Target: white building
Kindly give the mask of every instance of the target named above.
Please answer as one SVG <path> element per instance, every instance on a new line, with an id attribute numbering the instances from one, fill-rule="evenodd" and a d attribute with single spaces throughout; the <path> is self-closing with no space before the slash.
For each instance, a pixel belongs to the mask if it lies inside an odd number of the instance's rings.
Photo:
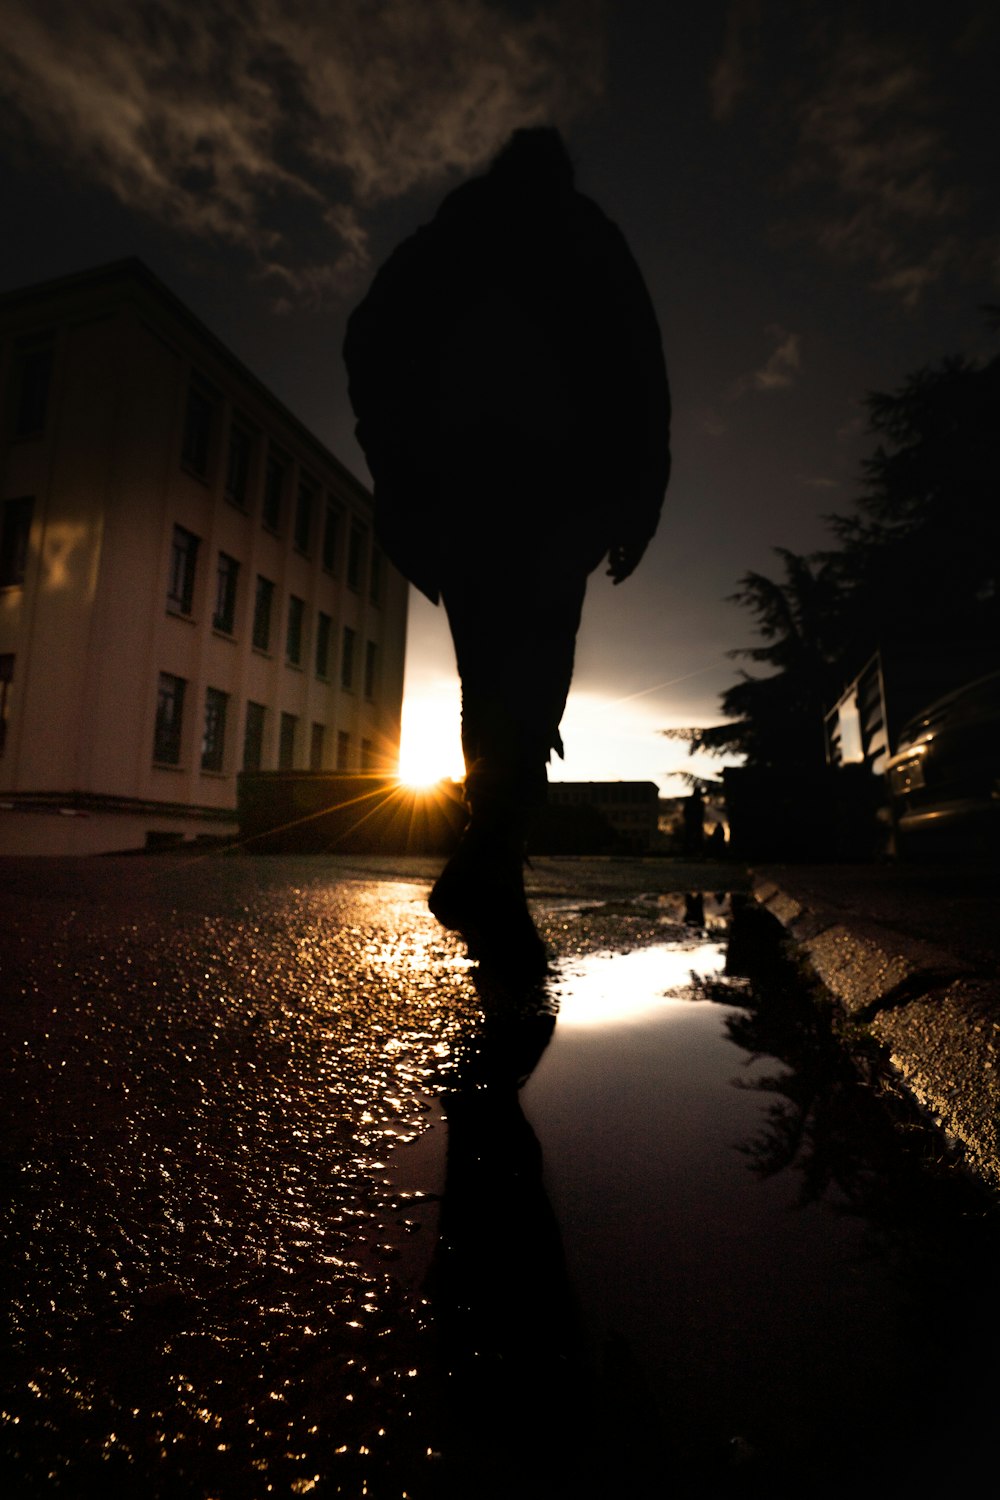
<path id="1" fill-rule="evenodd" d="M 392 770 L 397 764 L 408 588 L 374 544 L 370 493 L 139 261 L 129 261 L 0 296 L 0 853 L 80 852 L 143 846 L 166 837 L 235 831 L 236 775 L 240 769 Z"/>

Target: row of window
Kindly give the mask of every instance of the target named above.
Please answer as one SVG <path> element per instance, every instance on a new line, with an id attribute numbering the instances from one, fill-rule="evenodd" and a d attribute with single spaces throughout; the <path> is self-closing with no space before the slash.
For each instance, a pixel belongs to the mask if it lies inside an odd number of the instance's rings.
<path id="1" fill-rule="evenodd" d="M 318 540 L 323 569 L 334 575 L 339 567 L 340 533 L 343 520 L 342 506 L 324 493 L 320 482 L 303 472 L 292 495 L 293 458 L 272 441 L 267 439 L 260 504 L 261 524 L 279 536 L 290 523 L 292 543 L 297 551 L 309 558 Z M 15 351 L 13 390 L 13 431 L 15 437 L 36 437 L 43 433 L 47 416 L 54 356 L 53 336 L 47 335 L 22 342 Z M 183 429 L 181 459 L 186 470 L 208 482 L 224 403 L 208 385 L 196 380 L 189 387 Z M 225 497 L 243 511 L 251 510 L 255 451 L 263 436 L 248 420 L 234 414 L 229 427 L 224 486 Z M 358 592 L 365 587 L 367 529 L 354 518 L 348 528 L 346 552 L 347 585 Z M 381 601 L 383 562 L 381 552 L 373 548 L 368 571 L 368 587 L 374 603 Z"/>
<path id="2" fill-rule="evenodd" d="M 22 586 L 24 582 L 34 507 L 34 497 L 9 498 L 0 505 L 0 587 Z M 200 538 L 180 525 L 174 526 L 166 604 L 172 610 L 187 616 L 192 613 Z M 215 629 L 232 635 L 235 625 L 240 564 L 237 559 L 220 550 L 217 559 L 215 595 L 212 622 Z M 271 621 L 274 584 L 258 575 L 254 614 L 254 645 L 263 650 L 270 649 Z M 297 651 L 288 658 L 297 663 L 300 659 L 304 602 L 294 597 L 290 607 L 289 638 Z M 318 658 L 325 628 L 329 632 L 330 618 L 320 613 L 320 626 L 317 638 Z M 374 591 L 376 571 L 373 556 L 372 585 Z M 316 667 L 320 675 L 325 676 L 327 672 Z M 373 601 L 378 603 L 377 594 L 373 592 Z"/>
<path id="3" fill-rule="evenodd" d="M 320 556 L 323 568 L 331 574 L 337 573 L 342 509 L 330 496 L 324 501 L 320 482 L 303 473 L 292 496 L 293 462 L 290 456 L 268 439 L 260 500 L 261 524 L 279 536 L 290 519 L 293 546 L 302 556 L 311 557 L 321 516 Z M 220 419 L 221 400 L 197 381 L 189 387 L 182 443 L 183 466 L 201 480 L 209 481 L 216 427 Z M 254 454 L 261 435 L 245 420 L 234 414 L 229 427 L 224 486 L 225 497 L 243 511 L 250 511 Z M 348 529 L 346 570 L 348 587 L 359 592 L 363 587 L 367 545 L 367 528 L 353 519 Z M 375 547 L 371 557 L 368 585 L 372 601 L 379 604 L 382 586 L 382 556 Z"/>
<path id="4" fill-rule="evenodd" d="M 163 672 L 159 676 L 153 759 L 162 765 L 179 766 L 181 750 L 188 685 L 186 679 Z M 200 762 L 202 770 L 220 772 L 224 770 L 230 714 L 231 694 L 210 686 L 205 693 Z M 262 770 L 268 708 L 264 705 L 250 700 L 246 705 L 241 767 L 246 770 Z M 300 718 L 294 714 L 280 713 L 277 768 L 293 769 L 299 750 Z M 0 653 L 0 757 L 5 752 L 10 692 L 14 677 L 15 657 L 13 653 Z M 309 769 L 323 769 L 326 755 L 326 727 L 318 722 L 310 724 Z M 336 770 L 352 770 L 353 750 L 351 734 L 340 730 L 337 737 Z M 361 739 L 361 770 L 375 769 L 371 740 Z"/>
<path id="5" fill-rule="evenodd" d="M 167 608 L 186 617 L 192 613 L 199 540 L 198 536 L 175 524 L 167 591 Z M 220 549 L 217 559 L 212 625 L 217 630 L 231 636 L 235 631 L 240 562 Z M 266 652 L 272 649 L 275 608 L 275 583 L 259 574 L 255 584 L 251 637 L 255 649 Z M 289 595 L 285 631 L 285 659 L 290 665 L 303 666 L 306 647 L 306 601 L 295 595 Z M 333 629 L 333 618 L 319 609 L 316 613 L 314 665 L 315 674 L 324 680 L 330 677 Z M 340 686 L 353 691 L 358 667 L 357 631 L 345 625 L 341 639 Z M 377 684 L 378 644 L 368 640 L 363 665 L 363 686 L 366 699 L 374 698 Z"/>
<path id="6" fill-rule="evenodd" d="M 167 673 L 159 674 L 153 757 L 157 764 L 179 767 L 189 685 L 186 679 Z M 231 695 L 210 686 L 205 691 L 200 758 L 201 770 L 220 773 L 226 766 L 227 736 L 231 722 Z M 245 713 L 241 763 L 243 770 L 253 771 L 263 769 L 268 707 L 248 699 Z M 279 715 L 277 769 L 294 769 L 298 757 L 302 722 L 297 715 L 281 711 Z M 310 726 L 308 761 L 309 769 L 323 770 L 326 757 L 326 725 L 313 721 Z M 351 770 L 354 752 L 351 734 L 338 730 L 336 750 L 336 770 Z M 360 744 L 360 769 L 375 769 L 374 749 L 371 740 L 361 739 Z"/>

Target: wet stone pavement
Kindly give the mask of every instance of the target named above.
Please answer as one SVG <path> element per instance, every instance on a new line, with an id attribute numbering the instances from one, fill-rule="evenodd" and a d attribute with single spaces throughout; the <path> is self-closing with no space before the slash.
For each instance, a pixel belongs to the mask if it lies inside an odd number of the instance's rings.
<path id="1" fill-rule="evenodd" d="M 520 993 L 471 964 L 423 905 L 435 866 L 414 861 L 138 857 L 72 861 L 1 861 L 6 1350 L 0 1407 L 2 1494 L 254 1500 L 258 1496 L 460 1497 L 836 1493 L 857 1480 L 957 1482 L 992 1449 L 993 1411 L 995 1210 L 943 1162 L 934 1163 L 903 1103 L 895 1115 L 778 963 L 726 947 L 731 875 L 652 862 L 543 861 L 531 876 L 541 928 L 560 960 L 546 986 Z"/>

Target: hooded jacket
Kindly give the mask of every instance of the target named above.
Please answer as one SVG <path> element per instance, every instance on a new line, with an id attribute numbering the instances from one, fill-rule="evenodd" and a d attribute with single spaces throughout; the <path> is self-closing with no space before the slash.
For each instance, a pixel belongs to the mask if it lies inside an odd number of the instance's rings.
<path id="1" fill-rule="evenodd" d="M 556 131 L 518 131 L 488 171 L 448 195 L 432 221 L 396 249 L 349 320 L 344 350 L 357 435 L 372 472 L 379 539 L 390 559 L 433 601 L 440 591 L 444 536 L 464 535 L 474 551 L 489 520 L 534 532 L 548 549 L 565 549 L 588 572 L 610 548 L 627 543 L 641 551 L 656 530 L 669 473 L 669 392 L 659 329 L 644 282 L 620 231 L 592 201 L 575 191 L 570 161 Z M 480 504 L 504 504 L 506 515 L 494 519 L 476 513 Z"/>

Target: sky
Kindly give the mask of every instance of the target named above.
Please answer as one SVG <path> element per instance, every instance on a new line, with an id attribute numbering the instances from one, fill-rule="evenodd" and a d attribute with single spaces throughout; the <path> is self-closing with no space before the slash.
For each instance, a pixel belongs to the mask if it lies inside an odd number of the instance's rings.
<path id="1" fill-rule="evenodd" d="M 557 124 L 576 164 L 578 186 L 619 223 L 646 278 L 661 325 L 674 401 L 674 470 L 659 531 L 637 574 L 617 589 L 598 571 L 590 584 L 556 779 L 654 779 L 667 796 L 685 790 L 677 772 L 717 773 L 719 762 L 693 760 L 662 729 L 719 721 L 719 696 L 741 669 L 727 653 L 753 640 L 751 617 L 728 599 L 747 570 L 780 573 L 775 546 L 809 553 L 831 540 L 824 516 L 852 510 L 870 441 L 862 400 L 949 354 L 993 352 L 981 304 L 1000 301 L 996 79 L 1000 52 L 1000 10 L 982 0 L 908 4 L 823 0 L 708 0 L 697 6 L 638 0 L 132 0 L 5 0 L 0 46 L 0 288 L 9 289 L 136 254 L 363 480 L 368 474 L 355 440 L 340 352 L 346 317 L 393 246 L 431 216 L 446 191 L 483 168 L 514 127 Z M 442 773 L 459 773 L 457 676 L 443 613 L 412 595 L 404 715 L 404 748 L 430 750 Z"/>

